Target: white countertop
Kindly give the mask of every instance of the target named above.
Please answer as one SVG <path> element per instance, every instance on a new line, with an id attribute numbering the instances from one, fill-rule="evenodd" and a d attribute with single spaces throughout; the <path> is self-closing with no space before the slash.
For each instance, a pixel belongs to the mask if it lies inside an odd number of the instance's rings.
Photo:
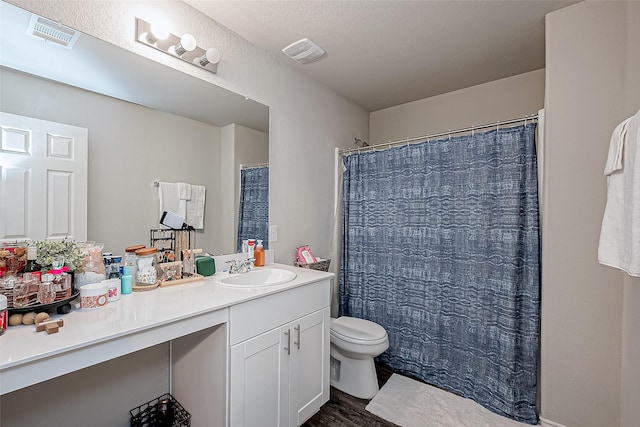
<path id="1" fill-rule="evenodd" d="M 89 311 L 81 310 L 76 303 L 70 313 L 63 315 L 51 315 L 52 319 L 63 318 L 65 323 L 58 333 L 49 335 L 45 332 L 36 333 L 34 325 L 10 326 L 0 340 L 0 394 L 120 356 L 162 342 L 228 321 L 228 307 L 243 302 L 333 277 L 333 273 L 323 272 L 278 264 L 272 264 L 263 268 L 280 268 L 294 271 L 298 276 L 288 283 L 257 288 L 232 288 L 215 284 L 214 280 L 228 273 L 219 273 L 200 281 L 125 295 L 103 308 Z M 31 374 L 35 368 L 46 368 L 49 372 L 28 380 L 23 380 L 27 368 Z M 72 366 L 60 366 L 71 361 L 62 357 L 66 355 L 73 355 Z M 118 344 L 117 349 L 111 344 Z"/>

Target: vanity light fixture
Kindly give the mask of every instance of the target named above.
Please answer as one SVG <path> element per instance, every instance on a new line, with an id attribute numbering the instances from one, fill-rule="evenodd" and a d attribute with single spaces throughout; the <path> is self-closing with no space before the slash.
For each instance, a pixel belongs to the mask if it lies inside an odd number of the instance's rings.
<path id="1" fill-rule="evenodd" d="M 186 33 L 179 37 L 169 32 L 164 33 L 154 25 L 147 22 L 140 18 L 136 18 L 136 41 L 189 63 L 213 73 L 217 73 L 217 68 L 221 58 L 221 54 L 219 50 L 215 48 L 210 48 L 206 50 L 198 46 L 193 35 Z"/>

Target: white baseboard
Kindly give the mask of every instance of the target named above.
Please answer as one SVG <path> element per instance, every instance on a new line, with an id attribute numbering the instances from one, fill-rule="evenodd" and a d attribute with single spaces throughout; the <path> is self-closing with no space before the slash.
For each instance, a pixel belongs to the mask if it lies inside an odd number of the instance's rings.
<path id="1" fill-rule="evenodd" d="M 539 420 L 539 425 L 543 427 L 567 427 L 563 425 L 540 417 Z"/>

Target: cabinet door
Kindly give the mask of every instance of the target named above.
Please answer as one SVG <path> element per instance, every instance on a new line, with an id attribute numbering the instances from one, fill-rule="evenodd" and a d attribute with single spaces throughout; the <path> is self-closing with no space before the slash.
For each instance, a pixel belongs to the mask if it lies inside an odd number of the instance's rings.
<path id="1" fill-rule="evenodd" d="M 231 347 L 230 356 L 230 425 L 234 427 L 244 426 L 249 427 L 261 426 L 268 427 L 288 426 L 289 418 L 289 357 L 287 348 L 289 327 L 277 328 Z"/>
<path id="2" fill-rule="evenodd" d="M 291 358 L 290 399 L 291 410 L 290 417 L 290 426 L 296 426 L 300 425 L 319 410 L 322 405 L 329 400 L 329 308 L 325 308 L 299 319 L 291 324 L 292 342 Z"/>

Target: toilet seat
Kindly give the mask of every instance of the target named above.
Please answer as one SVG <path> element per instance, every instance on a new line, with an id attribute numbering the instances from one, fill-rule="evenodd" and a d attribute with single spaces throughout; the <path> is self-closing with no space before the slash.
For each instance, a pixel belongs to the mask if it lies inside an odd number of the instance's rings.
<path id="1" fill-rule="evenodd" d="M 331 335 L 346 342 L 365 345 L 375 345 L 383 343 L 387 340 L 387 335 L 385 329 L 381 326 L 373 322 L 363 319 L 344 316 L 334 319 L 333 317 L 330 321 L 330 331 Z"/>

